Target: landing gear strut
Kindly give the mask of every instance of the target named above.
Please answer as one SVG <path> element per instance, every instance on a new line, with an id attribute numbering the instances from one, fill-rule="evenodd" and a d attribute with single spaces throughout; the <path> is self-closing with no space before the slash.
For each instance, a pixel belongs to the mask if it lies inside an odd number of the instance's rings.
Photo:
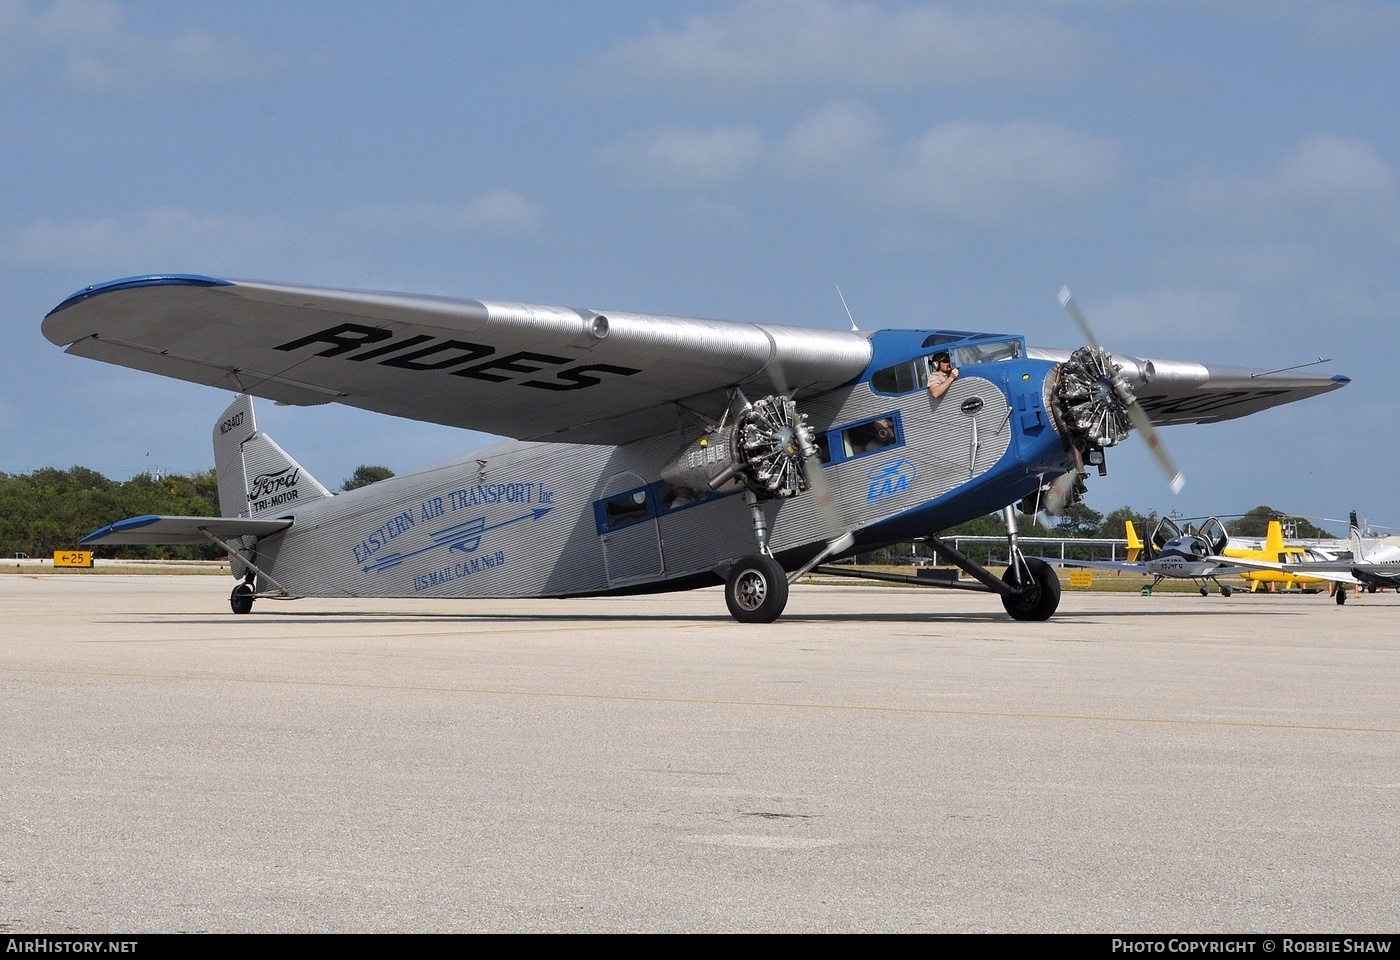
<path id="1" fill-rule="evenodd" d="M 1025 621 L 1046 621 L 1056 612 L 1061 596 L 1061 589 L 1058 577 L 1050 566 L 1038 558 L 1023 556 L 1017 543 L 1017 526 L 1013 508 L 1007 507 L 1003 512 L 1007 526 L 1011 565 L 1000 578 L 935 535 L 928 535 L 923 539 L 943 560 L 958 567 L 974 579 L 976 583 L 942 582 L 898 575 L 855 571 L 847 567 L 819 566 L 816 571 L 825 575 L 901 583 L 906 585 L 999 594 L 1007 611 L 1014 619 Z"/>

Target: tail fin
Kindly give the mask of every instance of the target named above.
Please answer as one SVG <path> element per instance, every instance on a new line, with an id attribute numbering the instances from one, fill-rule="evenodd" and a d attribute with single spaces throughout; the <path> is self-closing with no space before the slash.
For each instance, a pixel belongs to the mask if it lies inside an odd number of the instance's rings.
<path id="1" fill-rule="evenodd" d="M 282 512 L 332 494 L 270 438 L 257 431 L 252 400 L 249 395 L 240 395 L 222 414 L 213 429 L 213 443 L 221 514 L 226 517 L 255 517 L 261 514 Z"/>
<path id="2" fill-rule="evenodd" d="M 1143 545 L 1138 536 L 1131 520 L 1126 520 L 1125 524 L 1127 544 L 1127 550 L 1126 555 L 1128 562 L 1133 562 L 1137 561 L 1142 549 Z"/>
<path id="3" fill-rule="evenodd" d="M 1357 513 L 1353 510 L 1349 514 L 1350 526 L 1349 535 L 1352 547 L 1352 557 L 1354 562 L 1364 562 L 1366 558 L 1366 552 L 1358 522 Z"/>
<path id="4" fill-rule="evenodd" d="M 1280 520 L 1270 520 L 1268 526 L 1263 550 L 1272 558 L 1276 559 L 1280 562 L 1288 562 L 1284 556 L 1285 545 Z"/>

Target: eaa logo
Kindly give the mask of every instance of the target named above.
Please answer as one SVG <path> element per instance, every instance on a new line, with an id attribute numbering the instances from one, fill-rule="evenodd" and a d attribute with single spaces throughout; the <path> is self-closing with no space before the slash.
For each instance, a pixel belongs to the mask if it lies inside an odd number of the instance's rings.
<path id="1" fill-rule="evenodd" d="M 868 472 L 867 476 L 870 481 L 867 494 L 867 501 L 877 501 L 901 494 L 908 490 L 916 476 L 916 468 L 912 461 L 904 457 L 899 460 L 878 465 Z"/>

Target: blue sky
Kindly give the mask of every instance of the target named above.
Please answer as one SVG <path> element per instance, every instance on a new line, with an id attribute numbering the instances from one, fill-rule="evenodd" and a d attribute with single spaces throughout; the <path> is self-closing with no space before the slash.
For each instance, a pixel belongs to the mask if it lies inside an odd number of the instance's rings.
<path id="1" fill-rule="evenodd" d="M 189 472 L 211 466 L 208 432 L 227 394 L 65 356 L 39 334 L 43 314 L 80 286 L 127 275 L 176 272 L 844 328 L 838 284 L 862 327 L 955 327 L 1024 333 L 1036 346 L 1078 345 L 1055 294 L 1068 283 L 1107 344 L 1125 353 L 1272 368 L 1325 356 L 1354 382 L 1340 393 L 1226 424 L 1163 431 L 1189 482 L 1173 497 L 1136 438 L 1109 454 L 1110 476 L 1090 479 L 1089 506 L 1230 515 L 1262 503 L 1305 514 L 1400 523 L 1395 508 L 1397 390 L 1392 376 L 1400 311 L 1400 4 L 1287 0 L 911 3 L 770 0 L 698 3 L 163 3 L 0 0 L 0 471 L 83 464 L 120 479 L 149 468 Z M 259 405 L 260 424 L 330 487 L 367 462 L 404 472 L 480 445 L 482 436 L 332 407 L 285 409 Z"/>

